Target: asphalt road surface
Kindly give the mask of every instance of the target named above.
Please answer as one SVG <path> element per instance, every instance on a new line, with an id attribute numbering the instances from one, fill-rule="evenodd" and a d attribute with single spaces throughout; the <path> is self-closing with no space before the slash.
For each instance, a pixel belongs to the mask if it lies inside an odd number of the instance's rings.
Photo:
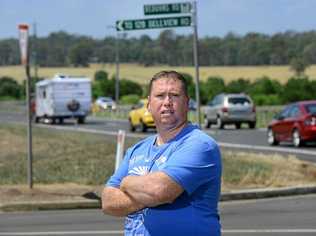
<path id="1" fill-rule="evenodd" d="M 245 201 L 222 202 L 220 205 L 223 236 L 280 236 L 284 235 L 303 236 L 316 235 L 316 219 L 315 215 L 316 209 L 316 195 L 305 195 L 301 196 Z M 100 210 L 78 210 L 56 211 L 44 211 L 17 213 L 4 213 L 0 214 L 0 236 L 19 235 L 31 235 L 35 236 L 56 235 L 85 235 L 89 236 L 100 235 L 123 235 L 123 218 L 116 218 L 103 215 Z"/>
<path id="2" fill-rule="evenodd" d="M 290 143 L 282 143 L 281 145 L 274 147 L 268 146 L 266 139 L 266 133 L 265 129 L 252 129 L 244 128 L 237 130 L 233 126 L 222 130 L 215 128 L 205 130 L 208 134 L 218 141 L 222 148 L 237 149 L 248 151 L 275 153 L 286 155 L 292 154 L 303 160 L 316 162 L 316 143 L 312 143 L 309 145 L 304 147 L 296 148 Z M 108 135 L 116 135 L 118 130 L 121 129 L 126 131 L 128 136 L 141 138 L 154 133 L 154 129 L 145 134 L 139 132 L 133 133 L 129 133 L 128 128 L 128 122 L 124 120 L 115 120 L 100 118 L 88 117 L 85 124 L 80 125 L 70 119 L 65 120 L 65 123 L 61 125 L 41 124 L 37 126 L 49 128 L 67 129 L 80 131 L 102 133 Z M 6 122 L 25 123 L 25 114 L 12 112 L 0 112 L 0 122 Z"/>

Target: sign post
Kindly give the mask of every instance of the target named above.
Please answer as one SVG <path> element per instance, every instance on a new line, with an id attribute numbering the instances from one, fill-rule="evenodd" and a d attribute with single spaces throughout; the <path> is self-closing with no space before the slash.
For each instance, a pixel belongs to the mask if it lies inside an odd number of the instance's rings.
<path id="1" fill-rule="evenodd" d="M 21 64 L 25 66 L 27 79 L 26 77 L 26 94 L 27 116 L 27 137 L 28 149 L 27 147 L 28 153 L 28 184 L 29 188 L 33 188 L 33 184 L 32 157 L 32 132 L 31 115 L 32 117 L 31 110 L 31 96 L 30 92 L 31 88 L 30 68 L 29 63 L 28 40 L 28 32 L 29 26 L 26 24 L 20 24 L 18 25 L 19 33 L 19 40 L 21 55 Z"/>
<path id="2" fill-rule="evenodd" d="M 195 94 L 197 106 L 196 113 L 197 124 L 201 125 L 200 102 L 199 81 L 198 46 L 197 21 L 197 14 L 196 1 L 191 2 L 177 3 L 166 4 L 162 4 L 144 5 L 144 14 L 147 15 L 172 14 L 191 14 L 189 15 L 172 17 L 154 18 L 141 19 L 131 20 L 121 20 L 116 22 L 116 27 L 117 31 L 132 30 L 155 29 L 159 28 L 182 27 L 192 26 L 193 32 L 193 53 L 195 69 Z"/>
<path id="3" fill-rule="evenodd" d="M 198 51 L 198 42 L 197 23 L 197 17 L 196 2 L 192 2 L 192 16 L 193 40 L 193 51 L 194 55 L 195 75 L 195 91 L 197 107 L 196 112 L 196 118 L 199 125 L 201 125 L 201 121 L 200 104 L 199 76 L 199 70 Z"/>

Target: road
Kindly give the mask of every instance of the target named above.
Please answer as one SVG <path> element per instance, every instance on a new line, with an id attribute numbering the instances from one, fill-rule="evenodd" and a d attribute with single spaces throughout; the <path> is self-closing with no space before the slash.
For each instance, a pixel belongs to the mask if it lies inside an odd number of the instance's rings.
<path id="1" fill-rule="evenodd" d="M 266 139 L 266 133 L 265 129 L 251 129 L 245 128 L 237 130 L 237 129 L 228 127 L 228 129 L 224 129 L 222 130 L 215 128 L 205 130 L 208 134 L 218 141 L 222 147 L 230 149 L 238 149 L 248 151 L 276 153 L 287 155 L 292 154 L 303 160 L 316 162 L 316 147 L 315 142 L 308 146 L 297 148 L 293 147 L 291 143 L 282 143 L 281 145 L 274 147 L 268 146 Z M 128 132 L 128 122 L 124 120 L 115 120 L 91 117 L 88 117 L 86 124 L 78 125 L 72 120 L 66 120 L 63 125 L 38 125 L 42 127 L 51 128 L 68 129 L 89 132 L 95 132 L 110 135 L 115 135 L 120 128 Z M 5 111 L 7 112 L 0 112 L 0 122 L 10 122 L 25 123 L 25 114 Z M 138 133 L 128 133 L 127 136 L 138 137 L 140 138 L 146 135 L 155 133 L 152 131 L 146 134 Z"/>
<path id="2" fill-rule="evenodd" d="M 316 235 L 316 219 L 315 215 L 316 209 L 316 195 L 301 196 L 245 201 L 221 202 L 220 206 L 223 232 L 223 236 L 229 235 L 236 236 L 259 236 L 298 235 L 303 236 L 312 235 Z M 103 215 L 100 210 L 69 210 L 65 211 L 43 211 L 19 213 L 4 213 L 0 214 L 0 236 L 5 235 L 31 235 L 35 236 L 40 235 L 88 235 L 92 236 L 97 235 L 122 235 L 123 218 L 116 218 Z"/>
<path id="3" fill-rule="evenodd" d="M 216 128 L 209 129 L 205 129 L 206 132 L 216 140 L 217 140 L 222 147 L 230 149 L 238 149 L 246 151 L 277 153 L 287 155 L 292 154 L 303 160 L 314 162 L 316 162 L 316 147 L 315 142 L 308 146 L 297 148 L 293 147 L 293 145 L 289 143 L 283 143 L 279 146 L 273 147 L 269 146 L 266 141 L 266 129 L 250 129 L 246 128 L 237 130 L 237 129 L 228 127 L 228 129 L 221 130 Z M 115 134 L 120 128 L 128 132 L 127 136 L 138 137 L 144 137 L 149 134 L 153 134 L 154 130 L 150 131 L 146 134 L 140 133 L 129 133 L 128 128 L 128 122 L 123 120 L 117 120 L 103 119 L 90 117 L 85 124 L 80 126 L 70 121 L 67 123 L 58 127 L 87 131 L 98 132 L 102 132 L 109 134 Z"/>

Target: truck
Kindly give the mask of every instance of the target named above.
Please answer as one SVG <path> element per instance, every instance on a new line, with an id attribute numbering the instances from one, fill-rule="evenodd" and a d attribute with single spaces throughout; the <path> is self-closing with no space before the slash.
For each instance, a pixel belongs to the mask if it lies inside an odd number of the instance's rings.
<path id="1" fill-rule="evenodd" d="M 79 124 L 83 124 L 91 109 L 91 81 L 89 78 L 81 76 L 69 76 L 60 74 L 56 74 L 53 78 L 41 80 L 35 84 L 35 108 L 34 121 L 37 123 L 43 121 L 49 121 L 53 124 L 57 122 L 61 124 L 68 118 L 75 118 Z"/>

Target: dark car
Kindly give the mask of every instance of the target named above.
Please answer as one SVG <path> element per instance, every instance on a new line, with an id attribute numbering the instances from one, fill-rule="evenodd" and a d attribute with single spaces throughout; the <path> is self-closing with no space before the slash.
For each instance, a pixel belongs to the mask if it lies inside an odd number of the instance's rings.
<path id="1" fill-rule="evenodd" d="M 292 142 L 295 147 L 302 146 L 305 142 L 310 141 L 316 141 L 316 99 L 311 101 L 302 101 L 287 105 L 281 112 L 277 114 L 268 126 L 267 136 L 267 140 L 270 145 L 276 145 L 283 141 Z"/>

